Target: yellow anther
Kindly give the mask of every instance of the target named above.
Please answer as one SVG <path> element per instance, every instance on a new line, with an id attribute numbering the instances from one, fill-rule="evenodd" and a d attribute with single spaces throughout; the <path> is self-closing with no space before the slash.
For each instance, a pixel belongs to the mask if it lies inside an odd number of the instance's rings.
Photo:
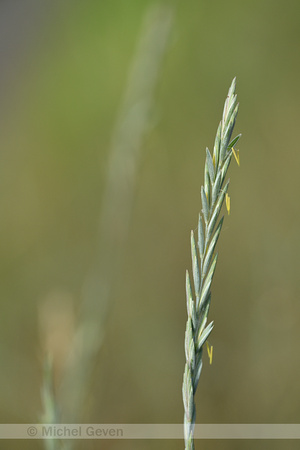
<path id="1" fill-rule="evenodd" d="M 236 152 L 232 146 L 232 151 L 234 155 L 236 161 L 238 165 L 239 167 L 240 165 L 239 150 L 236 150 Z"/>
<path id="2" fill-rule="evenodd" d="M 227 213 L 228 211 L 228 216 L 230 213 L 230 197 L 226 192 L 226 198 L 225 198 Z"/>
<path id="3" fill-rule="evenodd" d="M 206 340 L 207 351 L 209 359 L 210 365 L 212 364 L 213 352 L 213 346 L 209 347 L 209 345 L 207 341 Z"/>

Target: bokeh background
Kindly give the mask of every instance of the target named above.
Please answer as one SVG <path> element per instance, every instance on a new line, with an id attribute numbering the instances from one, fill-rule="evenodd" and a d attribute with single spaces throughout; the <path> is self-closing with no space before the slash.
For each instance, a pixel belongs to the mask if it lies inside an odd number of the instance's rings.
<path id="1" fill-rule="evenodd" d="M 210 339 L 215 351 L 211 367 L 206 354 L 197 394 L 197 423 L 300 423 L 300 392 L 299 215 L 300 27 L 300 6 L 298 0 L 191 1 L 168 3 L 173 12 L 172 26 L 155 87 L 149 120 L 145 127 L 132 182 L 133 200 L 129 206 L 129 225 L 120 245 L 116 239 L 117 265 L 111 264 L 112 254 L 101 253 L 99 226 L 116 124 L 147 11 L 157 2 L 147 0 L 4 1 L 0 2 L 0 194 L 1 216 L 0 251 L 0 375 L 1 423 L 36 423 L 43 411 L 40 393 L 43 380 L 43 359 L 48 345 L 56 352 L 55 382 L 57 387 L 70 340 L 79 321 L 88 275 L 102 265 L 94 262 L 105 259 L 113 272 L 108 304 L 95 289 L 95 309 L 91 312 L 103 332 L 88 381 L 86 398 L 80 413 L 86 423 L 182 423 L 181 385 L 185 358 L 183 343 L 186 319 L 185 270 L 190 267 L 189 231 L 197 225 L 206 145 L 211 149 L 231 78 L 236 77 L 240 109 L 235 131 L 243 134 L 239 144 L 241 167 L 232 162 L 230 169 L 231 214 L 226 218 L 218 245 L 219 258 L 213 285 L 210 319 L 216 324 Z M 78 443 L 81 449 L 183 449 L 183 441 L 89 441 Z M 197 441 L 196 447 L 210 449 L 299 449 L 298 441 Z M 43 449 L 41 441 L 6 442 L 5 449 Z M 107 229 L 122 225 L 117 208 Z"/>

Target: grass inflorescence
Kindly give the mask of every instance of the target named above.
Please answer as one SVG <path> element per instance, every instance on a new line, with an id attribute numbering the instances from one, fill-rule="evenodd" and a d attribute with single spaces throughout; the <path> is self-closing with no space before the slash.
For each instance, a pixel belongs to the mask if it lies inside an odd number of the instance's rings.
<path id="1" fill-rule="evenodd" d="M 203 347 L 213 328 L 213 321 L 206 325 L 211 301 L 211 285 L 216 266 L 218 254 L 214 252 L 223 225 L 224 215 L 219 221 L 219 217 L 225 197 L 228 213 L 230 209 L 230 200 L 227 193 L 229 185 L 229 180 L 225 183 L 226 176 L 233 154 L 239 165 L 238 153 L 233 150 L 241 135 L 236 136 L 232 141 L 231 138 L 238 110 L 237 96 L 235 93 L 236 79 L 234 78 L 228 92 L 224 107 L 222 119 L 218 127 L 214 145 L 213 154 L 206 148 L 206 157 L 204 173 L 204 184 L 201 188 L 201 197 L 202 211 L 199 215 L 198 226 L 198 240 L 196 245 L 194 231 L 191 232 L 191 243 L 193 288 L 188 270 L 186 274 L 186 287 L 187 309 L 188 316 L 185 335 L 185 350 L 186 360 L 182 387 L 184 408 L 184 427 L 185 449 L 189 450 L 194 449 L 194 428 L 196 415 L 195 402 L 195 395 L 201 372 Z"/>

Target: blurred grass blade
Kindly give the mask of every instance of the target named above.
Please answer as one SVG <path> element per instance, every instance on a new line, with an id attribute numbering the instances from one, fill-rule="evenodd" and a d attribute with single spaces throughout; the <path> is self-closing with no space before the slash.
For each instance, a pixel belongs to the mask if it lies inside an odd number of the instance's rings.
<path id="1" fill-rule="evenodd" d="M 82 412 L 91 373 L 95 363 L 95 358 L 101 346 L 110 305 L 111 292 L 116 284 L 116 277 L 121 267 L 124 245 L 127 239 L 136 183 L 136 175 L 138 171 L 143 139 L 148 129 L 150 112 L 153 108 L 155 90 L 168 44 L 173 18 L 173 6 L 155 5 L 147 7 L 137 50 L 133 60 L 123 100 L 112 137 L 111 147 L 109 155 L 106 185 L 105 186 L 99 223 L 99 233 L 96 247 L 97 257 L 93 268 L 88 275 L 83 290 L 83 300 L 80 321 L 75 334 L 72 349 L 66 362 L 64 375 L 59 390 L 59 397 L 64 421 L 70 423 L 80 422 Z"/>

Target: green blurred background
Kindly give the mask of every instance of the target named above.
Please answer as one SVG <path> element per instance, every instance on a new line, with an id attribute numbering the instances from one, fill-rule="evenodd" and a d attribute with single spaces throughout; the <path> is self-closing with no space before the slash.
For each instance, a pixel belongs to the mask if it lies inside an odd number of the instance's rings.
<path id="1" fill-rule="evenodd" d="M 185 358 L 183 343 L 186 319 L 185 270 L 191 266 L 189 240 L 191 229 L 196 227 L 200 203 L 205 147 L 212 148 L 224 101 L 232 78 L 236 76 L 240 109 L 235 132 L 243 135 L 239 145 L 241 168 L 234 163 L 230 168 L 231 215 L 226 217 L 218 246 L 219 258 L 213 286 L 210 319 L 216 323 L 209 341 L 215 348 L 211 367 L 206 354 L 197 394 L 197 423 L 300 423 L 300 369 L 299 238 L 300 218 L 298 196 L 300 185 L 299 121 L 300 117 L 300 4 L 297 0 L 189 1 L 174 2 L 174 18 L 168 46 L 159 74 L 149 126 L 143 140 L 136 178 L 129 230 L 123 249 L 123 258 L 115 273 L 103 343 L 96 359 L 83 412 L 83 421 L 91 423 L 181 423 L 183 416 L 181 385 Z M 97 256 L 98 227 L 113 131 L 146 11 L 155 2 L 146 0 L 70 1 L 3 1 L 0 6 L 1 48 L 0 103 L 0 200 L 1 208 L 0 259 L 0 358 L 0 419 L 2 423 L 36 423 L 42 411 L 40 393 L 45 335 L 45 302 L 66 305 L 60 332 L 71 333 L 72 321 L 66 310 L 80 311 L 85 280 Z M 183 441 L 87 441 L 80 444 L 86 449 L 181 449 Z M 195 447 L 210 449 L 299 448 L 298 441 L 197 441 Z M 42 441 L 6 441 L 6 449 L 42 449 Z"/>

